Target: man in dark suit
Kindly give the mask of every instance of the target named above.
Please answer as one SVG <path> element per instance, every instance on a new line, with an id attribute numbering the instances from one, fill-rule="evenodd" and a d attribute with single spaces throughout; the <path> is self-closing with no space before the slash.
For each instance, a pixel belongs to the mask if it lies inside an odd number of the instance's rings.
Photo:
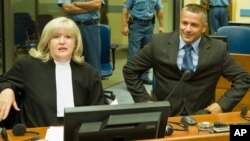
<path id="1" fill-rule="evenodd" d="M 188 4 L 182 9 L 179 28 L 180 28 L 180 32 L 164 33 L 154 35 L 152 39 L 140 52 L 127 62 L 123 69 L 124 76 L 127 87 L 131 94 L 135 102 L 144 102 L 169 100 L 171 104 L 171 111 L 170 116 L 181 115 L 186 115 L 202 113 L 218 113 L 231 111 L 236 104 L 241 100 L 249 89 L 250 85 L 250 77 L 248 72 L 238 63 L 231 57 L 226 48 L 226 43 L 215 39 L 212 39 L 207 36 L 203 35 L 208 25 L 207 22 L 207 14 L 205 9 L 199 5 L 195 4 Z M 143 83 L 140 79 L 140 74 L 152 67 L 154 71 L 155 81 L 153 90 L 155 95 L 149 95 L 143 85 Z M 215 101 L 215 97 L 216 85 L 220 77 L 220 75 L 232 82 L 232 87 L 217 101 Z M 172 91 L 179 81 L 187 68 L 192 72 L 193 72 L 188 80 L 181 82 L 176 89 Z M 186 55 L 185 48 L 187 44 L 191 51 L 191 55 Z"/>

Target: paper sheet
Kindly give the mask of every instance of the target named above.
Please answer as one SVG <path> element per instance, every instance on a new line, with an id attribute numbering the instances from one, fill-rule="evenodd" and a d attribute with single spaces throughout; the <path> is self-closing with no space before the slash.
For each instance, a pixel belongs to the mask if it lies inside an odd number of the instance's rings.
<path id="1" fill-rule="evenodd" d="M 63 127 L 61 126 L 58 127 L 52 126 L 50 127 L 49 127 L 46 133 L 45 140 L 48 141 L 63 141 Z"/>
<path id="2" fill-rule="evenodd" d="M 116 99 L 109 104 L 111 105 L 117 105 L 118 104 L 118 100 Z"/>

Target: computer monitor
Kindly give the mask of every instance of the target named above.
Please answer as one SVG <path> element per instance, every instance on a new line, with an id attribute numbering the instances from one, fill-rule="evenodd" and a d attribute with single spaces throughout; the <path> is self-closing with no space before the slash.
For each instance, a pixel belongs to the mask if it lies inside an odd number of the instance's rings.
<path id="1" fill-rule="evenodd" d="M 108 105 L 86 106 L 70 108 L 65 108 L 64 119 L 64 141 L 123 141 L 139 139 L 162 138 L 165 136 L 165 130 L 167 121 L 169 114 L 170 109 L 170 105 L 168 101 L 160 101 L 162 102 L 144 103 L 127 104 L 113 105 Z"/>

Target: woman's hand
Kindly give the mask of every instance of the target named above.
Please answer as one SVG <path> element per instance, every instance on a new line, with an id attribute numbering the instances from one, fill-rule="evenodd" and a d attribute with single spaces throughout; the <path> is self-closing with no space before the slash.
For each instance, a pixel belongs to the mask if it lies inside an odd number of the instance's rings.
<path id="1" fill-rule="evenodd" d="M 15 110 L 20 111 L 20 110 L 17 104 L 15 99 L 15 95 L 13 90 L 9 88 L 5 89 L 0 93 L 0 121 L 1 121 L 7 118 L 8 115 L 11 108 L 11 106 L 13 106 Z"/>

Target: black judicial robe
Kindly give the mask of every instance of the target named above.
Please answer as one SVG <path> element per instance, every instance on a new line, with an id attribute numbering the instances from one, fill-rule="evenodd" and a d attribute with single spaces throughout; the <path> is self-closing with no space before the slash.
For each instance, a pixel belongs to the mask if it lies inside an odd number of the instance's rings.
<path id="1" fill-rule="evenodd" d="M 38 59 L 34 58 L 30 56 L 26 56 L 19 61 L 14 67 L 0 78 L 0 91 L 6 88 L 12 88 L 15 92 L 18 101 L 20 99 L 20 120 L 28 127 L 50 126 L 58 123 L 57 113 L 56 92 L 55 68 L 55 64 L 53 60 L 51 60 L 45 63 Z M 102 86 L 101 81 L 97 72 L 90 65 L 86 63 L 80 64 L 80 65 L 72 61 L 71 60 L 70 64 L 72 72 L 72 81 L 74 97 L 74 102 L 75 106 L 98 105 L 105 104 L 105 100 Z"/>

